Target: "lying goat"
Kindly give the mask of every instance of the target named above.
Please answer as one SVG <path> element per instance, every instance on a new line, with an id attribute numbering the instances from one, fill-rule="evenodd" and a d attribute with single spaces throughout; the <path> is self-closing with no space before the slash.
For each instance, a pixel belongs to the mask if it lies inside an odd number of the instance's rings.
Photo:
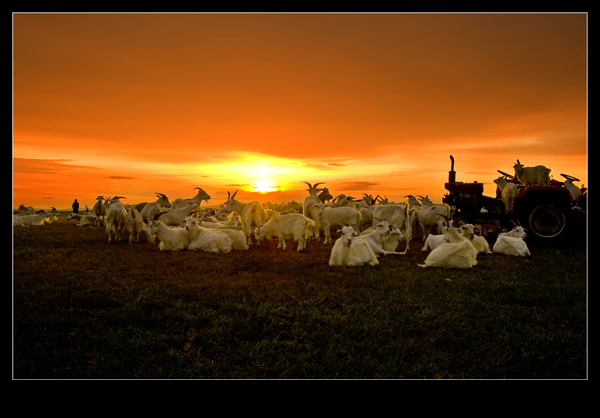
<path id="1" fill-rule="evenodd" d="M 343 235 L 336 240 L 332 249 L 329 261 L 329 266 L 362 266 L 366 264 L 373 266 L 379 264 L 377 257 L 367 242 L 361 241 L 355 239 L 356 232 L 351 226 L 344 226 L 339 232 Z"/>
<path id="2" fill-rule="evenodd" d="M 459 233 L 458 229 L 451 225 L 444 232 L 445 239 L 449 242 L 443 244 L 431 251 L 423 264 L 417 264 L 422 267 L 457 268 L 471 268 L 477 264 L 476 257 L 478 253 L 471 241 Z M 449 225 L 448 218 L 442 215 L 438 215 L 444 217 Z"/>
<path id="3" fill-rule="evenodd" d="M 531 255 L 527 245 L 524 240 L 527 238 L 526 229 L 519 225 L 516 225 L 511 231 L 504 233 L 500 233 L 497 238 L 496 242 L 493 247 L 493 252 L 507 255 L 520 256 L 527 256 Z"/>

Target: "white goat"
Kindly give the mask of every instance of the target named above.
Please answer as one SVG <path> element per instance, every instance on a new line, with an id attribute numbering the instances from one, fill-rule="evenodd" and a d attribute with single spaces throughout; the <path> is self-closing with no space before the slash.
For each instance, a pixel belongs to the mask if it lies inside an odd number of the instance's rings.
<path id="1" fill-rule="evenodd" d="M 405 240 L 405 237 L 401 230 L 397 228 L 392 225 L 390 225 L 391 230 L 388 236 L 385 237 L 382 243 L 382 246 L 385 251 L 392 252 L 396 252 L 397 247 L 401 241 Z M 406 254 L 406 249 L 405 251 L 400 254 Z"/>
<path id="2" fill-rule="evenodd" d="M 49 224 L 53 222 L 54 220 L 58 220 L 60 216 L 60 212 L 54 207 L 53 208 L 52 206 L 50 211 L 47 211 L 49 215 L 46 217 L 43 220 L 45 224 Z"/>
<path id="3" fill-rule="evenodd" d="M 308 237 L 313 236 L 316 223 L 312 220 L 300 214 L 288 214 L 286 215 L 273 215 L 262 225 L 254 230 L 255 239 L 259 241 L 266 237 L 276 236 L 279 242 L 277 248 L 287 249 L 285 239 L 291 237 L 297 244 L 297 251 L 305 250 Z"/>
<path id="4" fill-rule="evenodd" d="M 216 229 L 203 228 L 199 225 L 198 220 L 192 217 L 187 217 L 185 220 L 185 228 L 189 235 L 190 242 L 187 248 L 189 250 L 198 250 L 215 253 L 229 253 L 232 249 L 232 242 L 229 236 L 220 230 Z"/>
<path id="5" fill-rule="evenodd" d="M 575 203 L 578 203 L 582 193 L 580 188 L 573 184 L 573 181 L 577 181 L 570 178 L 568 178 L 562 183 L 569 192 L 572 198 Z"/>
<path id="6" fill-rule="evenodd" d="M 158 198 L 155 202 L 147 203 L 140 211 L 140 213 L 144 222 L 148 223 L 155 218 L 157 214 L 171 207 L 168 197 L 164 194 L 160 193 L 155 193 Z M 186 207 L 183 204 L 182 207 Z"/>
<path id="7" fill-rule="evenodd" d="M 508 182 L 504 177 L 500 177 L 494 180 L 501 192 L 501 196 L 505 207 L 505 212 L 510 213 L 514 212 L 514 208 L 515 200 L 519 193 L 518 186 L 514 183 Z"/>
<path id="8" fill-rule="evenodd" d="M 527 187 L 534 186 L 550 186 L 550 181 L 549 175 L 551 170 L 544 166 L 540 165 L 533 167 L 524 167 L 518 159 L 514 166 L 515 175 L 520 182 Z"/>
<path id="9" fill-rule="evenodd" d="M 493 252 L 507 255 L 520 256 L 527 256 L 531 254 L 524 240 L 527 238 L 526 229 L 519 225 L 515 225 L 515 227 L 509 232 L 499 234 L 493 247 Z"/>
<path id="10" fill-rule="evenodd" d="M 382 254 L 386 255 L 391 254 L 397 254 L 402 255 L 406 254 L 406 250 L 403 252 L 397 252 L 394 250 L 388 250 L 384 249 L 383 244 L 386 237 L 388 237 L 393 227 L 386 221 L 379 221 L 373 231 L 367 234 L 360 235 L 354 238 L 354 241 L 360 241 L 365 242 L 369 245 L 373 252 L 377 255 Z"/>
<path id="11" fill-rule="evenodd" d="M 110 244 L 113 234 L 115 241 L 121 241 L 123 232 L 125 227 L 125 219 L 127 212 L 123 204 L 118 200 L 124 197 L 116 196 L 107 200 L 110 206 L 108 208 L 105 218 L 106 231 L 108 234 L 108 241 Z"/>
<path id="12" fill-rule="evenodd" d="M 138 210 L 132 205 L 127 211 L 125 219 L 125 232 L 129 233 L 129 244 L 132 244 L 134 242 L 139 242 L 139 237 L 141 232 L 145 229 L 145 225 L 143 221 L 142 216 Z"/>
<path id="13" fill-rule="evenodd" d="M 362 216 L 360 212 L 350 207 L 326 207 L 325 203 L 319 203 L 315 205 L 318 209 L 317 217 L 319 226 L 324 230 L 324 243 L 327 244 L 332 242 L 331 235 L 331 227 L 336 226 L 344 226 L 348 225 L 353 227 L 357 230 Z"/>
<path id="14" fill-rule="evenodd" d="M 168 226 L 177 226 L 181 225 L 184 219 L 189 216 L 193 212 L 196 207 L 196 201 L 189 201 L 187 205 L 176 209 L 169 208 L 155 215 L 153 219 L 159 219 Z"/>
<path id="15" fill-rule="evenodd" d="M 317 226 L 314 237 L 318 240 L 320 237 L 320 225 L 318 217 L 319 209 L 316 205 L 323 203 L 318 196 L 319 196 L 319 192 L 323 192 L 326 188 L 318 188 L 317 186 L 325 182 L 315 183 L 314 186 L 307 182 L 302 182 L 307 184 L 309 188 L 307 189 L 309 196 L 305 198 L 303 210 L 303 214 L 308 218 L 314 220 Z"/>
<path id="16" fill-rule="evenodd" d="M 34 213 L 34 208 L 31 206 L 29 206 L 25 207 L 25 206 L 21 204 L 18 208 L 18 209 L 21 213 L 18 215 L 33 215 Z"/>
<path id="17" fill-rule="evenodd" d="M 379 264 L 377 257 L 367 242 L 355 240 L 356 231 L 351 226 L 345 226 L 339 232 L 343 235 L 334 242 L 329 261 L 329 266 L 341 266 L 345 265 L 350 266 L 361 266 L 365 264 L 373 266 Z"/>
<path id="18" fill-rule="evenodd" d="M 484 253 L 488 254 L 492 253 L 489 244 L 485 238 L 479 235 L 475 235 L 475 226 L 471 224 L 464 224 L 460 227 L 463 230 L 462 235 L 469 240 L 470 240 L 473 245 L 478 252 L 479 253 Z"/>
<path id="19" fill-rule="evenodd" d="M 237 212 L 241 221 L 242 229 L 248 241 L 248 245 L 252 245 L 252 235 L 253 227 L 257 227 L 263 224 L 266 218 L 266 213 L 264 208 L 258 201 L 254 201 L 247 203 L 236 201 L 235 197 L 239 191 L 239 189 L 231 196 L 228 190 L 228 198 L 225 204 L 225 213 Z"/>
<path id="20" fill-rule="evenodd" d="M 409 250 L 410 241 L 412 238 L 412 219 L 410 215 L 410 209 L 409 204 L 404 203 L 402 204 L 375 205 L 369 206 L 369 208 L 373 222 L 373 223 L 385 220 L 391 225 L 397 228 L 402 232 L 406 239 L 407 245 L 406 250 Z"/>
<path id="21" fill-rule="evenodd" d="M 428 235 L 422 248 L 422 251 L 432 250 L 447 242 L 444 233 L 446 232 L 447 228 L 445 225 L 442 229 L 442 234 L 430 234 Z M 464 232 L 460 228 L 459 233 L 461 234 Z"/>
<path id="22" fill-rule="evenodd" d="M 178 198 L 174 200 L 171 204 L 171 208 L 174 209 L 181 208 L 187 206 L 192 200 L 199 209 L 202 200 L 207 201 L 212 197 L 202 189 L 196 186 L 193 190 L 198 190 L 198 193 L 193 197 L 189 199 Z"/>
<path id="23" fill-rule="evenodd" d="M 81 215 L 74 213 L 70 213 L 67 218 L 67 221 L 74 219 L 78 221 L 79 222 L 75 225 L 78 226 L 87 226 L 89 225 L 94 226 L 99 225 L 101 219 L 94 214 L 86 215 Z"/>
<path id="24" fill-rule="evenodd" d="M 13 215 L 13 226 L 33 226 L 44 225 L 44 219 L 51 215 L 43 209 L 35 215 Z"/>
<path id="25" fill-rule="evenodd" d="M 94 205 L 92 211 L 97 217 L 102 217 L 104 216 L 106 211 L 102 202 L 105 198 L 102 196 L 98 196 Z"/>
<path id="26" fill-rule="evenodd" d="M 235 226 L 228 224 L 231 220 L 227 222 L 217 222 L 215 223 L 203 221 L 202 219 L 198 219 L 198 225 L 204 228 L 215 228 L 229 236 L 231 240 L 232 244 L 232 250 L 248 250 L 249 248 L 246 237 L 243 231 Z M 195 212 L 195 211 L 190 214 L 191 217 Z"/>
<path id="27" fill-rule="evenodd" d="M 423 264 L 417 264 L 421 267 L 459 268 L 471 268 L 477 264 L 476 258 L 478 253 L 471 241 L 460 234 L 458 228 L 449 225 L 444 233 L 445 238 L 448 242 L 441 245 L 430 252 Z M 449 223 L 448 219 L 445 220 Z"/>
<path id="28" fill-rule="evenodd" d="M 429 232 L 432 228 L 435 228 L 435 233 L 438 234 L 442 233 L 442 229 L 444 225 L 444 219 L 449 219 L 451 210 L 449 204 L 434 204 L 426 195 L 425 197 L 419 196 L 421 199 L 422 206 L 418 213 L 418 221 L 422 231 L 424 241 L 427 239 Z"/>
<path id="29" fill-rule="evenodd" d="M 179 251 L 187 249 L 190 244 L 190 236 L 188 232 L 185 228 L 179 226 L 175 227 L 169 227 L 159 220 L 151 220 L 147 227 L 146 232 L 149 237 L 156 236 L 160 239 L 159 250 Z"/>

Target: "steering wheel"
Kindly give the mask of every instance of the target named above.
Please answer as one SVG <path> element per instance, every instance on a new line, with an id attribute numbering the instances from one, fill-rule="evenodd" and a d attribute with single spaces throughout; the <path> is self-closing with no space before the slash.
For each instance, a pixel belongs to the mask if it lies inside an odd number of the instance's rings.
<path id="1" fill-rule="evenodd" d="M 504 176 L 509 178 L 513 180 L 517 180 L 515 176 L 511 175 L 500 170 L 496 170 Z"/>
<path id="2" fill-rule="evenodd" d="M 572 176 L 560 173 L 562 174 L 560 175 L 567 179 L 573 181 L 580 181 L 580 180 Z"/>

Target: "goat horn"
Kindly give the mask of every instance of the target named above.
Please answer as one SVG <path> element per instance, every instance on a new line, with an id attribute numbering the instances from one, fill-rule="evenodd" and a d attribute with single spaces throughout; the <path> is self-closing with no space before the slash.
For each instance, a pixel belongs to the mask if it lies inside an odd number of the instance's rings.
<path id="1" fill-rule="evenodd" d="M 435 214 L 438 216 L 442 217 L 446 220 L 446 224 L 450 226 L 450 222 L 448 217 L 445 215 L 439 214 Z"/>
<path id="2" fill-rule="evenodd" d="M 307 182 L 302 182 L 308 185 L 310 189 L 311 187 L 312 189 L 312 185 L 311 184 Z"/>
<path id="3" fill-rule="evenodd" d="M 239 191 L 239 189 L 237 189 L 235 193 L 231 196 L 231 197 L 233 200 Z"/>
<path id="4" fill-rule="evenodd" d="M 153 220 L 158 220 L 158 216 L 159 218 L 162 214 L 169 213 L 166 211 L 162 211 L 164 212 L 161 212 L 157 214 L 154 216 Z"/>

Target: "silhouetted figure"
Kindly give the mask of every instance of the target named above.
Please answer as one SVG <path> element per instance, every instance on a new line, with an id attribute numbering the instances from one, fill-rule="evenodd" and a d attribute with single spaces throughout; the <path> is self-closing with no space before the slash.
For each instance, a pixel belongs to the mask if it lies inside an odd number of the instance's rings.
<path id="1" fill-rule="evenodd" d="M 73 213 L 78 214 L 79 207 L 79 203 L 78 203 L 77 199 L 75 199 L 72 205 Z"/>

